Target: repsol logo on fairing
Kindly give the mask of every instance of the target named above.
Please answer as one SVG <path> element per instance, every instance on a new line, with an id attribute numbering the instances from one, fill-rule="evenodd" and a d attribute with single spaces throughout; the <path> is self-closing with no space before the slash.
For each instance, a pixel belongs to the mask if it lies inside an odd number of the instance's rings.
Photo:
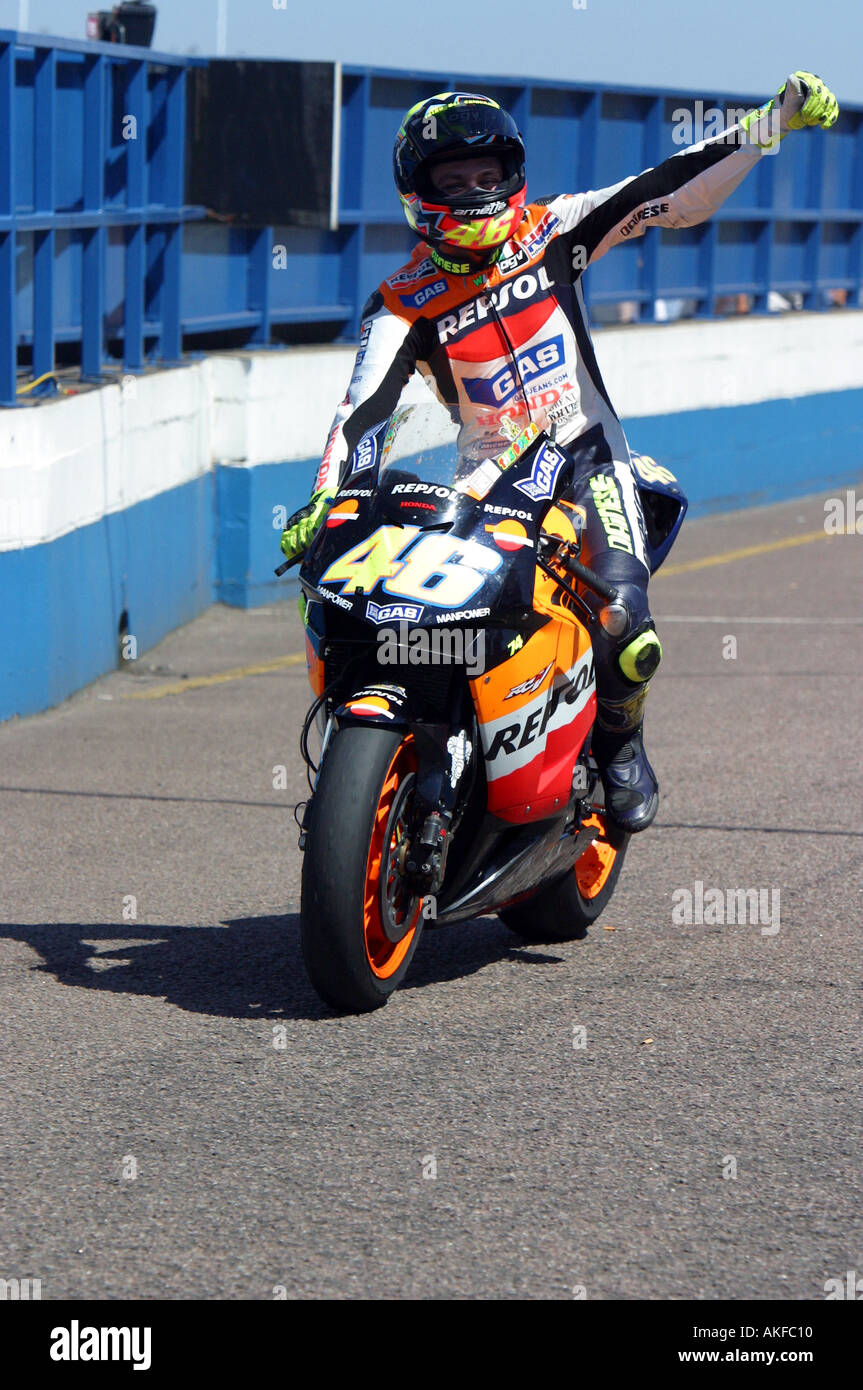
<path id="1" fill-rule="evenodd" d="M 564 359 L 563 335 L 561 334 L 521 351 L 517 355 L 517 373 L 512 365 L 508 365 L 491 378 L 463 378 L 463 384 L 468 397 L 474 403 L 489 406 L 499 405 L 508 399 L 525 383 L 563 363 Z"/>
<path id="2" fill-rule="evenodd" d="M 544 706 L 535 707 L 523 721 L 516 720 L 497 730 L 486 755 L 486 761 L 490 763 L 502 753 L 510 755 L 542 737 L 548 724 L 560 707 L 562 700 L 565 705 L 573 705 L 582 693 L 591 686 L 594 680 L 594 664 L 592 660 L 582 665 L 573 679 L 551 690 Z"/>
<path id="3" fill-rule="evenodd" d="M 446 501 L 453 495 L 452 490 L 442 485 L 434 485 L 420 482 L 396 484 L 392 489 L 392 494 L 413 493 L 431 494 Z"/>
<path id="4" fill-rule="evenodd" d="M 623 510 L 619 488 L 615 480 L 607 475 L 589 478 L 594 504 L 602 522 L 610 548 L 633 553 L 633 546 L 629 525 Z"/>
<path id="5" fill-rule="evenodd" d="M 620 229 L 620 235 L 625 237 L 643 220 L 665 213 L 669 210 L 669 204 L 666 202 L 659 204 L 647 205 L 639 209 Z"/>
<path id="6" fill-rule="evenodd" d="M 491 312 L 492 306 L 499 311 L 505 309 L 512 298 L 522 301 L 532 298 L 537 292 L 550 290 L 555 283 L 548 274 L 544 266 L 540 266 L 536 273 L 529 272 L 503 284 L 496 289 L 487 291 L 464 305 L 456 312 L 442 316 L 436 323 L 440 343 L 444 344 L 456 334 L 484 320 Z"/>

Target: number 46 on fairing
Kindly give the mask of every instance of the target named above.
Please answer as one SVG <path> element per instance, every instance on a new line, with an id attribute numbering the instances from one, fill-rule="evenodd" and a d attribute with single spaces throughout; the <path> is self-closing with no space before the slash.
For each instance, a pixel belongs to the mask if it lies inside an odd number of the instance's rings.
<path id="1" fill-rule="evenodd" d="M 487 576 L 497 570 L 502 562 L 502 556 L 477 542 L 439 534 L 424 536 L 404 559 L 399 558 L 421 532 L 419 527 L 381 526 L 370 536 L 353 547 L 331 564 L 321 577 L 321 584 L 341 583 L 341 594 L 352 594 L 360 590 L 368 595 L 380 581 L 386 593 L 444 608 L 462 608 L 481 587 Z"/>

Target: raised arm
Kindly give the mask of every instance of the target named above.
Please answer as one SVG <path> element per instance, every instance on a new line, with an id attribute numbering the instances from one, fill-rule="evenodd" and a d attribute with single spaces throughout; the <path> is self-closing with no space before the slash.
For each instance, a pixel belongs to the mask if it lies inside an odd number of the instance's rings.
<path id="1" fill-rule="evenodd" d="M 798 72 L 789 77 L 774 98 L 719 135 L 686 148 L 656 166 L 608 188 L 591 191 L 566 200 L 565 220 L 569 229 L 578 227 L 583 253 L 582 267 L 600 258 L 609 248 L 641 235 L 651 225 L 671 228 L 693 226 L 711 217 L 765 153 L 773 152 L 789 132 L 816 124 L 828 129 L 838 118 L 838 104 L 832 92 L 812 73 Z"/>

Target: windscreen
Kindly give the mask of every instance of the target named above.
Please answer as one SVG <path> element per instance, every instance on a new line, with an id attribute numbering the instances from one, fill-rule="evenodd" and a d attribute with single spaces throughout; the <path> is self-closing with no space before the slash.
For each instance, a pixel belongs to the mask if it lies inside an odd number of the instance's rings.
<path id="1" fill-rule="evenodd" d="M 382 492 L 394 487 L 402 489 L 411 482 L 450 488 L 469 497 L 484 497 L 501 474 L 529 445 L 538 434 L 537 426 L 525 426 L 523 421 L 499 421 L 479 434 L 474 426 L 467 431 L 444 405 L 435 400 L 429 402 L 401 404 L 391 417 L 382 443 L 378 485 Z"/>

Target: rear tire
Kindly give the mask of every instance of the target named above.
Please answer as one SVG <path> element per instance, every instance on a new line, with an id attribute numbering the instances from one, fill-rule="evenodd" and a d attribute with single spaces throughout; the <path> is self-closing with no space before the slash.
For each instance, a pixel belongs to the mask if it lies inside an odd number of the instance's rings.
<path id="1" fill-rule="evenodd" d="M 630 839 L 629 835 L 615 835 L 610 843 L 605 828 L 604 815 L 601 811 L 586 823 L 596 826 L 598 837 L 589 845 L 566 876 L 558 882 L 539 892 L 525 902 L 503 910 L 498 914 L 506 925 L 526 942 L 540 944 L 551 944 L 583 939 L 609 903 L 620 875 Z"/>
<path id="2" fill-rule="evenodd" d="M 365 1012 L 382 1006 L 405 977 L 422 931 L 421 899 L 407 895 L 393 861 L 403 837 L 405 812 L 409 804 L 416 766 L 413 738 L 402 731 L 349 725 L 336 733 L 325 756 L 315 789 L 302 874 L 301 939 L 304 964 L 315 990 L 328 1005 L 341 1012 Z"/>

